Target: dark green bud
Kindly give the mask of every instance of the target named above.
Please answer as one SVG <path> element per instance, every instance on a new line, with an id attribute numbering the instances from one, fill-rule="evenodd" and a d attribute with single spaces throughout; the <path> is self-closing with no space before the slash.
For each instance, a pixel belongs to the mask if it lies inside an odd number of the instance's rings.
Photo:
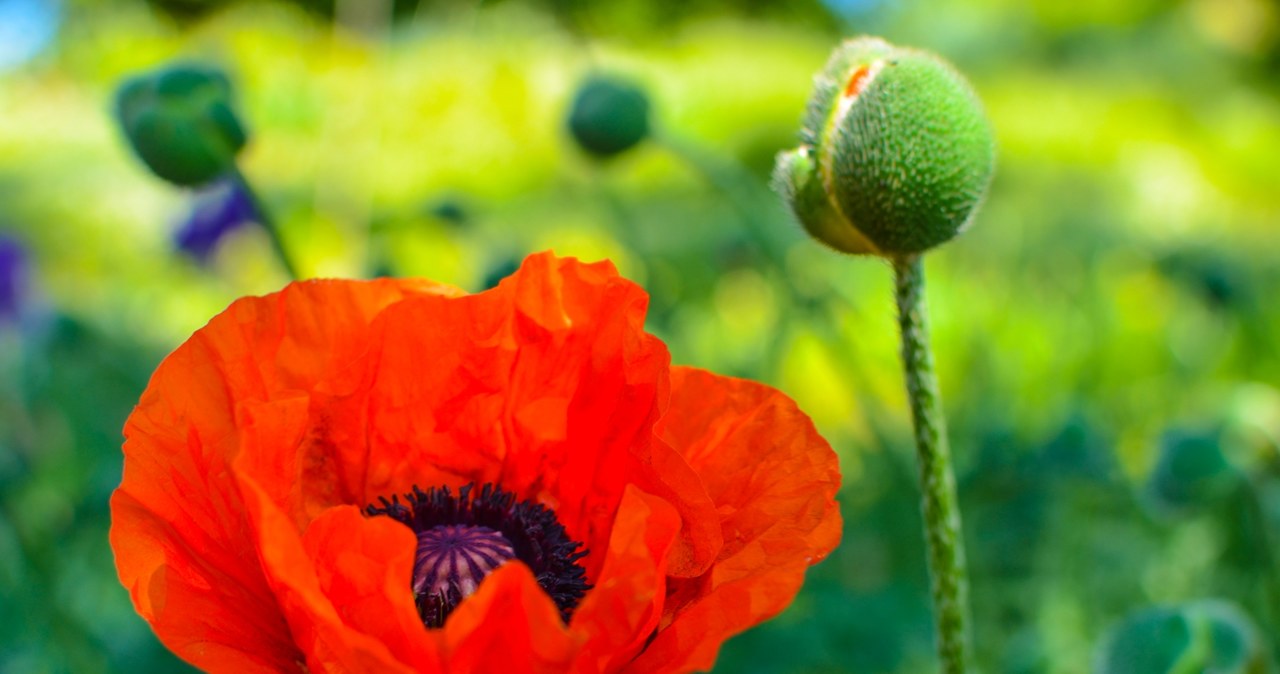
<path id="1" fill-rule="evenodd" d="M 568 121 L 569 131 L 579 146 L 588 153 L 599 158 L 613 157 L 637 145 L 649 135 L 649 102 L 643 90 L 631 84 L 603 76 L 593 76 L 580 86 L 574 98 Z"/>
<path id="2" fill-rule="evenodd" d="M 131 78 L 117 92 L 115 113 L 133 150 L 158 177 L 180 186 L 198 186 L 211 182 L 229 172 L 234 166 L 236 155 L 245 144 L 247 136 L 232 107 L 232 90 L 228 78 L 217 69 L 193 64 L 177 64 Z"/>
<path id="3" fill-rule="evenodd" d="M 773 181 L 805 228 L 819 241 L 847 253 L 891 256 L 920 253 L 954 237 L 967 226 L 985 194 L 994 170 L 994 146 L 990 127 L 973 90 L 953 68 L 932 54 L 894 46 L 878 38 L 864 37 L 844 42 L 834 53 L 817 79 L 805 116 L 801 148 L 779 154 Z"/>

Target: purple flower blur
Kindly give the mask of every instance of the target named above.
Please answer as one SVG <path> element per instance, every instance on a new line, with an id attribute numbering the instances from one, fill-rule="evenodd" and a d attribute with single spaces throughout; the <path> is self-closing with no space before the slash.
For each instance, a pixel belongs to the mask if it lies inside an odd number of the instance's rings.
<path id="1" fill-rule="evenodd" d="M 200 262 L 206 262 L 222 238 L 229 233 L 256 219 L 256 213 L 251 198 L 236 180 L 224 179 L 199 192 L 191 212 L 175 233 L 175 246 Z"/>
<path id="2" fill-rule="evenodd" d="M 17 324 L 27 290 L 28 278 L 27 257 L 23 248 L 17 241 L 0 234 L 0 327 Z"/>

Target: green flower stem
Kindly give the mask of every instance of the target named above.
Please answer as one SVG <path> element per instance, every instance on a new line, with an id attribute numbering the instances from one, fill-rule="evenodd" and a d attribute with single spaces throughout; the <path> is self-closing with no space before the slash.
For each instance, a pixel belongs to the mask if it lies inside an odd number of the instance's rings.
<path id="1" fill-rule="evenodd" d="M 284 269 L 291 279 L 298 280 L 302 278 L 285 245 L 279 228 L 267 207 L 242 171 L 237 167 L 232 169 L 230 176 L 245 193 L 253 207 L 256 218 L 268 236 L 275 254 Z"/>
<path id="2" fill-rule="evenodd" d="M 957 495 L 941 402 L 929 339 L 924 291 L 924 273 L 921 255 L 908 255 L 893 259 L 896 276 L 896 293 L 902 342 L 902 355 L 914 425 L 922 493 L 922 508 L 926 532 L 939 655 L 943 674 L 962 674 L 967 671 L 969 655 L 968 619 L 968 581 Z"/>

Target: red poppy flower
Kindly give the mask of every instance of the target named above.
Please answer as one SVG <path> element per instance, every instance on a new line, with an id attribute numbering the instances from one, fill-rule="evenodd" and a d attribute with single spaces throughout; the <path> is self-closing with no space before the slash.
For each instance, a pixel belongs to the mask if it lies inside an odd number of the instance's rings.
<path id="1" fill-rule="evenodd" d="M 113 496 L 111 542 L 120 576 L 138 610 L 168 647 L 195 666 L 214 672 L 478 672 L 529 673 L 683 672 L 709 668 L 723 640 L 781 611 L 796 594 L 806 569 L 837 544 L 841 525 L 834 497 L 839 480 L 835 454 L 791 400 L 764 385 L 670 365 L 666 346 L 642 329 L 648 296 L 605 263 L 587 264 L 542 253 L 495 289 L 474 295 L 423 280 L 307 281 L 266 297 L 239 299 L 163 361 L 126 426 L 124 481 Z"/>

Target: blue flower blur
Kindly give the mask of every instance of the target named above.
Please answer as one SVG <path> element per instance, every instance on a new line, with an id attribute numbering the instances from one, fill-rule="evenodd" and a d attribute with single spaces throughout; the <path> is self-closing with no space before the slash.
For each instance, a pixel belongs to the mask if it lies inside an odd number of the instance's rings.
<path id="1" fill-rule="evenodd" d="M 17 241 L 0 234 L 0 328 L 18 324 L 22 309 L 23 299 L 27 291 L 27 261 L 25 251 Z"/>
<path id="2" fill-rule="evenodd" d="M 201 263 L 208 261 L 219 243 L 226 235 L 255 220 L 257 216 L 251 197 L 238 182 L 232 179 L 224 179 L 199 192 L 191 212 L 175 233 L 175 246 Z"/>

